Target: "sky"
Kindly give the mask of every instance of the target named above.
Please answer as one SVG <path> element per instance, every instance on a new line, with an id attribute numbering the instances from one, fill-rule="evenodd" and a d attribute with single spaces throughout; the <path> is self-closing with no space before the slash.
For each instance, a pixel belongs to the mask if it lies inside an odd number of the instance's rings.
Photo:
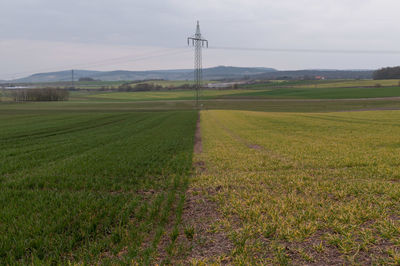
<path id="1" fill-rule="evenodd" d="M 9 80 L 40 72 L 49 72 L 70 69 L 113 70 L 144 70 L 193 68 L 193 48 L 187 47 L 186 39 L 194 34 L 197 19 L 199 20 L 203 37 L 209 41 L 210 47 L 203 50 L 203 67 L 223 65 L 249 67 L 270 67 L 283 70 L 306 69 L 374 69 L 382 67 L 400 65 L 400 35 L 398 31 L 400 2 L 395 0 L 201 0 L 24 0 L 0 0 L 0 79 Z M 223 48 L 262 48 L 257 50 L 216 49 Z M 313 50 L 327 50 L 332 52 L 305 52 L 300 49 Z M 374 53 L 355 53 L 350 51 L 378 51 Z M 277 51 L 272 49 L 285 49 L 290 51 Z M 385 51 L 394 51 L 391 53 L 381 53 Z M 345 54 L 337 51 L 349 51 Z"/>

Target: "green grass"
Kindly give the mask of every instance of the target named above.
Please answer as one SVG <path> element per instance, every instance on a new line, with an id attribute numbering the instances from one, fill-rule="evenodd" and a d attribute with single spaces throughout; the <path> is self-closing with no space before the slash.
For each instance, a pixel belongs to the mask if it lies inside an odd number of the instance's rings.
<path id="1" fill-rule="evenodd" d="M 199 172 L 193 180 L 191 191 L 202 191 L 204 196 L 216 203 L 221 217 L 210 227 L 220 234 L 226 234 L 234 246 L 227 254 L 219 254 L 220 257 L 204 257 L 203 263 L 208 264 L 222 257 L 234 264 L 292 264 L 296 265 L 314 263 L 318 265 L 333 264 L 374 264 L 395 265 L 399 263 L 400 227 L 400 171 L 398 157 L 400 150 L 400 111 L 387 111 L 339 113 L 277 113 L 234 111 L 201 111 L 203 153 L 195 156 L 195 162 L 201 162 L 208 169 Z"/>
<path id="2" fill-rule="evenodd" d="M 331 100 L 327 99 L 264 99 L 238 99 L 213 99 L 201 101 L 202 109 L 217 110 L 246 110 L 276 112 L 321 112 L 344 111 L 371 110 L 385 110 L 400 109 L 400 100 L 396 99 L 356 99 L 352 100 L 346 99 Z M 9 114 L 24 112 L 39 112 L 44 113 L 56 111 L 75 112 L 85 111 L 92 112 L 100 112 L 104 111 L 111 112 L 157 111 L 176 110 L 195 110 L 196 106 L 195 101 L 183 100 L 157 101 L 113 101 L 109 100 L 97 101 L 81 101 L 53 102 L 17 103 L 0 103 L 0 113 Z"/>
<path id="3" fill-rule="evenodd" d="M 380 86 L 389 87 L 399 86 L 400 84 L 400 80 L 332 80 L 334 81 L 328 80 L 324 80 L 326 81 L 321 81 L 317 82 L 314 84 L 311 83 L 313 87 L 320 88 L 340 88 L 363 87 L 374 87 L 379 84 Z M 310 85 L 308 84 L 298 84 L 297 87 L 310 87 Z"/>
<path id="4" fill-rule="evenodd" d="M 360 88 L 338 87 L 329 87 L 325 88 L 317 87 L 318 88 L 310 87 L 295 88 L 270 88 L 267 90 L 263 90 L 241 93 L 234 95 L 225 96 L 225 98 L 251 98 L 258 99 L 262 98 L 281 99 L 347 99 L 368 98 L 391 97 L 400 97 L 400 87 L 392 87 L 370 88 Z"/>
<path id="5" fill-rule="evenodd" d="M 21 110 L 17 112 L 6 112 L 0 110 L 0 185 L 0 264 L 26 264 L 107 263 L 149 263 L 156 256 L 158 243 L 174 213 L 181 212 L 179 203 L 183 197 L 191 167 L 194 130 L 197 117 L 196 112 L 123 112 L 47 111 Z"/>
<path id="6" fill-rule="evenodd" d="M 272 87 L 297 88 L 345 88 L 374 87 L 378 84 L 384 87 L 394 87 L 399 86 L 400 80 L 301 80 L 287 81 L 279 80 L 275 81 L 273 80 L 267 83 L 260 81 L 259 83 L 247 85 L 241 85 L 240 87 L 244 88 L 253 89 L 262 89 Z"/>

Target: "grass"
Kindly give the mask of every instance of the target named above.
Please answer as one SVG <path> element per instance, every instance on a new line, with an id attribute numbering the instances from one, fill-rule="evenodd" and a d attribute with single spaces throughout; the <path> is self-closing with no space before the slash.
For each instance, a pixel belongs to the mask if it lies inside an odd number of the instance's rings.
<path id="1" fill-rule="evenodd" d="M 213 226 L 227 235 L 235 246 L 227 255 L 227 260 L 234 264 L 305 264 L 309 263 L 322 264 L 395 264 L 399 262 L 400 228 L 400 173 L 397 154 L 400 150 L 400 111 L 387 111 L 340 113 L 276 113 L 237 111 L 201 111 L 203 153 L 196 156 L 195 160 L 204 162 L 207 170 L 199 173 L 193 181 L 193 190 L 200 189 L 204 195 L 218 204 L 221 217 Z M 219 258 L 204 258 L 202 262 L 209 263 Z"/>
<path id="2" fill-rule="evenodd" d="M 303 80 L 285 81 L 279 80 L 275 81 L 271 81 L 267 83 L 259 82 L 261 83 L 246 85 L 242 85 L 241 88 L 256 89 L 262 89 L 271 87 L 292 88 L 351 88 L 370 87 L 374 87 L 378 84 L 383 87 L 398 87 L 400 80 L 394 79 L 396 80 Z"/>
<path id="3" fill-rule="evenodd" d="M 53 264 L 82 263 L 86 264 L 109 263 L 130 263 L 149 264 L 156 255 L 158 243 L 165 233 L 174 214 L 182 212 L 182 201 L 191 169 L 194 132 L 197 112 L 109 112 L 61 111 L 53 110 L 49 112 L 31 111 L 5 112 L 0 113 L 1 130 L 0 135 L 0 203 L 0 264 Z"/>
<path id="4" fill-rule="evenodd" d="M 222 99 L 313 99 L 350 99 L 371 98 L 400 97 L 400 87 L 319 87 L 307 86 L 309 87 L 281 87 L 277 86 L 273 87 L 258 87 L 258 85 L 250 88 L 215 90 L 206 89 L 201 91 L 201 97 L 203 100 Z M 154 101 L 177 100 L 194 100 L 194 90 L 172 90 L 170 91 L 132 92 L 71 92 L 71 100 L 76 101 Z"/>
<path id="5" fill-rule="evenodd" d="M 200 102 L 203 109 L 216 110 L 247 110 L 273 112 L 322 112 L 345 111 L 368 110 L 383 110 L 400 109 L 400 101 L 397 99 L 340 99 L 336 100 L 324 99 L 321 100 L 317 99 L 312 100 L 306 99 L 212 99 Z M 104 111 L 111 112 L 157 111 L 176 110 L 196 110 L 196 103 L 192 100 L 147 101 L 112 101 L 108 100 L 100 101 L 82 101 L 50 102 L 20 103 L 0 103 L 0 112 L 11 114 L 31 111 L 44 113 L 56 111 L 75 112 L 83 111 L 94 112 L 100 112 Z"/>
<path id="6" fill-rule="evenodd" d="M 178 100 L 193 100 L 195 96 L 194 90 L 173 90 L 169 91 L 159 91 L 137 92 L 117 92 L 95 93 L 75 93 L 70 96 L 75 100 L 85 99 L 86 100 L 94 100 L 131 101 L 155 101 Z M 202 99 L 210 99 L 217 98 L 221 96 L 226 96 L 245 93 L 257 92 L 253 90 L 236 90 L 230 89 L 228 90 L 202 90 L 201 95 Z"/>
<path id="7" fill-rule="evenodd" d="M 341 88 L 362 87 L 374 87 L 379 84 L 379 86 L 388 87 L 395 87 L 400 85 L 400 80 L 394 79 L 396 80 L 343 80 L 331 81 L 329 80 L 321 82 L 314 84 L 310 85 L 312 86 L 316 88 Z M 299 84 L 301 85 L 297 85 L 297 87 L 309 87 L 311 86 L 307 84 Z"/>
<path id="8" fill-rule="evenodd" d="M 225 98 L 243 98 L 258 99 L 262 98 L 281 99 L 347 99 L 368 98 L 391 97 L 400 97 L 400 87 L 383 87 L 377 88 L 373 87 L 367 88 L 353 87 L 355 88 L 343 87 L 314 87 L 310 86 L 308 87 L 277 88 L 270 88 L 266 90 L 259 89 L 259 91 L 253 91 L 241 93 L 226 96 Z"/>

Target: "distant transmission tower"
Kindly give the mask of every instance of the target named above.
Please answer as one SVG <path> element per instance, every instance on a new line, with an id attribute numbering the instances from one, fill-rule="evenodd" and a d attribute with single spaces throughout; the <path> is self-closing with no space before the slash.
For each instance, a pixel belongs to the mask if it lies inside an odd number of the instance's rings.
<path id="1" fill-rule="evenodd" d="M 195 68 L 194 73 L 196 101 L 196 106 L 199 107 L 199 98 L 200 90 L 202 86 L 202 50 L 203 46 L 208 48 L 208 40 L 202 38 L 200 30 L 199 21 L 197 21 L 196 33 L 195 33 L 194 37 L 190 37 L 187 39 L 188 45 L 190 45 L 190 41 L 195 48 L 195 52 L 194 67 Z"/>

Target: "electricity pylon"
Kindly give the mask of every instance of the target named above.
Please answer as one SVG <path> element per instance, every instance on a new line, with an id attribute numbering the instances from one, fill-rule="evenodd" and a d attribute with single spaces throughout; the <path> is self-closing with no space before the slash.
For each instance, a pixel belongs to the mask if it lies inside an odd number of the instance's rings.
<path id="1" fill-rule="evenodd" d="M 197 23 L 196 32 L 194 36 L 187 39 L 188 45 L 190 45 L 190 41 L 195 48 L 194 69 L 195 90 L 196 102 L 196 107 L 199 107 L 199 98 L 200 90 L 202 86 L 202 50 L 203 46 L 208 48 L 208 40 L 202 38 L 200 30 L 199 21 L 197 21 Z"/>

